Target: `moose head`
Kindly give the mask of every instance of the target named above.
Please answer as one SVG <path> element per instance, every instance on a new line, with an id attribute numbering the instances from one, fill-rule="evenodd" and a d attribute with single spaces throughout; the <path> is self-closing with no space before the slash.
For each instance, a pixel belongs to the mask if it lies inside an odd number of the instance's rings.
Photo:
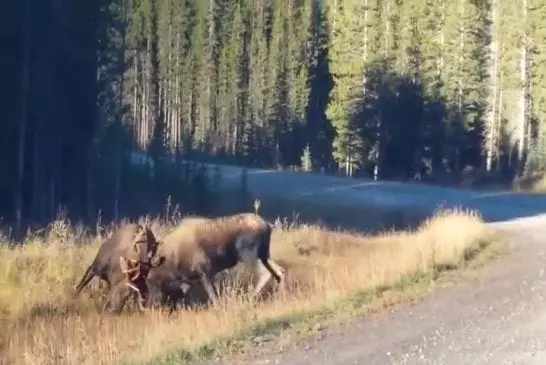
<path id="1" fill-rule="evenodd" d="M 133 246 L 137 259 L 129 258 L 120 255 L 119 261 L 121 272 L 127 276 L 125 285 L 135 292 L 139 298 L 138 302 L 140 310 L 144 310 L 144 304 L 148 296 L 148 289 L 146 281 L 150 270 L 163 264 L 165 260 L 165 257 L 156 256 L 157 249 L 160 243 L 155 237 L 151 230 L 139 224 L 139 228 L 133 240 Z"/>

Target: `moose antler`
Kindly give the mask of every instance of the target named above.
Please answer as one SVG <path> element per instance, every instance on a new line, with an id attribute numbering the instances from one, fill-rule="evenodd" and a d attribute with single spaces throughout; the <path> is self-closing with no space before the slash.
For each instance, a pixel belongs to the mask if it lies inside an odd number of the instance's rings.
<path id="1" fill-rule="evenodd" d="M 152 259 L 157 249 L 161 242 L 150 229 L 147 225 L 139 225 L 139 229 L 135 235 L 133 244 L 137 253 L 142 260 L 144 260 L 144 254 L 142 251 L 142 247 L 144 247 L 145 253 L 145 257 L 148 261 Z"/>
<path id="2" fill-rule="evenodd" d="M 127 286 L 137 294 L 138 298 L 137 303 L 140 311 L 147 311 L 147 308 L 143 306 L 144 299 L 141 292 L 136 286 L 131 283 L 126 283 Z"/>
<path id="3" fill-rule="evenodd" d="M 144 299 L 142 289 L 147 292 L 146 288 L 139 289 L 142 283 L 136 282 L 140 275 L 140 264 L 138 260 L 128 259 L 124 256 L 120 256 L 120 264 L 121 272 L 128 275 L 128 281 L 124 284 L 137 294 L 138 298 L 137 302 L 140 310 L 143 311 L 147 310 L 142 303 L 146 300 Z"/>
<path id="4" fill-rule="evenodd" d="M 146 234 L 146 230 L 144 226 L 140 224 L 138 224 L 137 229 L 137 231 L 133 240 L 133 246 L 138 256 L 140 256 L 141 251 L 140 253 L 141 248 L 140 245 L 143 241 L 146 242 L 147 238 Z"/>
<path id="5" fill-rule="evenodd" d="M 139 264 L 146 261 L 151 259 L 155 250 L 151 250 L 150 246 L 154 244 L 154 242 L 149 242 L 148 231 L 144 225 L 139 224 L 133 240 L 133 247 L 136 253 L 139 260 Z"/>
<path id="6" fill-rule="evenodd" d="M 126 259 L 125 257 L 121 256 L 120 257 L 120 262 L 121 272 L 124 274 L 128 274 L 128 277 L 130 282 L 134 281 L 139 277 L 140 273 L 140 264 L 138 260 Z"/>

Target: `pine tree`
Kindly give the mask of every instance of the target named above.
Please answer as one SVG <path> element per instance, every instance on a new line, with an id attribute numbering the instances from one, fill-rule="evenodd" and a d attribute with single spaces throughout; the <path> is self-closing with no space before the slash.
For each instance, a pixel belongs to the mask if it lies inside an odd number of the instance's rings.
<path id="1" fill-rule="evenodd" d="M 361 151 L 363 142 L 357 130 L 351 127 L 351 120 L 356 114 L 363 95 L 363 76 L 367 62 L 367 52 L 365 44 L 360 36 L 366 26 L 365 19 L 369 8 L 364 6 L 360 1 L 350 0 L 339 3 L 335 1 L 329 4 L 328 13 L 331 26 L 331 42 L 328 56 L 334 83 L 334 87 L 330 96 L 330 103 L 327 110 L 327 115 L 336 131 L 336 135 L 333 146 L 335 158 L 338 164 L 344 166 L 346 175 L 352 175 L 354 170 L 363 157 Z"/>
<path id="2" fill-rule="evenodd" d="M 310 30 L 309 61 L 309 96 L 306 108 L 306 118 L 305 137 L 310 147 L 313 160 L 313 164 L 314 168 L 321 167 L 324 169 L 331 169 L 333 164 L 332 151 L 333 129 L 331 124 L 326 115 L 326 108 L 330 91 L 332 87 L 332 79 L 330 74 L 328 58 L 329 34 L 329 27 L 328 20 L 326 16 L 326 9 L 325 0 L 312 2 Z"/>
<path id="3" fill-rule="evenodd" d="M 531 131 L 530 135 L 531 139 L 530 157 L 527 164 L 526 169 L 529 173 L 536 171 L 546 171 L 546 91 L 544 87 L 546 84 L 546 31 L 542 25 L 546 12 L 546 8 L 541 1 L 535 0 L 531 0 L 528 4 L 528 32 L 530 59 L 529 69 L 530 71 L 530 80 L 529 93 L 532 117 Z"/>

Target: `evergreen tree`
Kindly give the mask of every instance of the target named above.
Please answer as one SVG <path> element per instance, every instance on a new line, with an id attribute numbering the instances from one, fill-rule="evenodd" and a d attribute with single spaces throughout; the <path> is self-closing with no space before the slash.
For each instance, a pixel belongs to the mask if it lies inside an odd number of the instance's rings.
<path id="1" fill-rule="evenodd" d="M 530 75 L 529 98 L 531 114 L 530 136 L 531 140 L 530 156 L 526 168 L 527 172 L 546 170 L 546 90 L 544 86 L 546 83 L 546 30 L 543 25 L 546 14 L 546 6 L 540 1 L 534 0 L 530 0 L 528 4 L 528 32 L 530 59 Z"/>
<path id="2" fill-rule="evenodd" d="M 546 63 L 546 37 L 542 27 L 546 7 L 538 0 L 507 1 L 503 0 L 292 0 L 288 1 L 214 0 L 110 0 L 66 6 L 55 0 L 25 0 L 1 5 L 0 26 L 7 52 L 0 62 L 1 98 L 0 154 L 6 178 L 0 182 L 1 214 L 22 227 L 24 219 L 48 219 L 62 205 L 76 216 L 92 217 L 101 208 L 114 218 L 133 207 L 150 205 L 132 198 L 147 188 L 151 200 L 163 199 L 161 189 L 170 189 L 170 183 L 193 190 L 190 181 L 179 182 L 176 174 L 191 177 L 195 170 L 181 168 L 180 159 L 215 159 L 262 167 L 301 165 L 303 155 L 310 170 L 342 170 L 347 175 L 366 175 L 374 178 L 410 179 L 419 175 L 431 179 L 456 181 L 467 165 L 511 176 L 546 169 L 546 96 L 544 89 Z M 133 167 L 137 151 L 145 155 L 149 166 Z"/>

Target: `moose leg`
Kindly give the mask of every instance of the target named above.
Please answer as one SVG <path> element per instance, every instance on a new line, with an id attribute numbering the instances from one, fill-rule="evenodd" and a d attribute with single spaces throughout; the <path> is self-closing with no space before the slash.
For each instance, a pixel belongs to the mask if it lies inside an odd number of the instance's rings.
<path id="1" fill-rule="evenodd" d="M 133 296 L 137 302 L 138 307 L 141 312 L 147 311 L 146 310 L 145 305 L 149 300 L 149 294 L 147 290 L 147 287 L 142 285 L 137 286 L 132 283 L 126 283 L 126 284 L 132 291 Z"/>
<path id="2" fill-rule="evenodd" d="M 176 280 L 169 289 L 168 301 L 170 308 L 169 314 L 170 314 L 177 309 L 177 305 L 179 300 L 184 298 L 191 288 L 191 286 L 188 282 Z"/>
<path id="3" fill-rule="evenodd" d="M 206 273 L 202 273 L 200 277 L 201 282 L 210 299 L 213 303 L 216 301 L 217 297 L 217 291 L 212 279 L 211 275 L 209 275 Z"/>
<path id="4" fill-rule="evenodd" d="M 281 280 L 276 280 L 279 282 L 283 279 L 285 274 L 285 270 L 274 261 L 272 259 L 268 259 L 268 262 L 273 269 L 277 274 L 280 279 Z M 277 279 L 277 277 L 275 278 Z"/>
<path id="5" fill-rule="evenodd" d="M 110 282 L 104 279 L 101 279 L 99 282 L 99 291 L 101 298 L 107 297 L 110 292 L 112 288 L 111 287 Z"/>
<path id="6" fill-rule="evenodd" d="M 114 287 L 111 291 L 105 304 L 102 311 L 111 311 L 117 314 L 121 313 L 122 310 L 128 298 L 133 294 L 133 290 L 128 287 L 125 283 L 120 283 Z"/>
<path id="7" fill-rule="evenodd" d="M 277 272 L 277 274 L 280 278 L 281 279 L 276 282 L 281 285 L 280 286 L 281 291 L 285 289 L 286 287 L 286 283 L 284 279 L 285 275 L 285 269 L 279 265 L 274 261 L 271 259 L 268 260 L 273 269 Z M 277 279 L 277 277 L 274 278 Z"/>
<path id="8" fill-rule="evenodd" d="M 83 276 L 80 281 L 74 289 L 75 289 L 73 296 L 74 297 L 78 296 L 82 289 L 94 278 L 95 274 L 95 268 L 93 264 L 92 263 L 86 270 Z"/>
<path id="9" fill-rule="evenodd" d="M 278 283 L 280 283 L 284 275 L 284 269 L 282 268 L 271 259 L 269 258 L 264 260 L 260 260 L 263 265 L 267 270 L 275 279 Z"/>
<path id="10" fill-rule="evenodd" d="M 167 314 L 171 315 L 177 308 L 177 298 L 173 297 L 174 296 L 169 296 L 168 302 L 169 308 L 169 313 Z"/>
<path id="11" fill-rule="evenodd" d="M 272 260 L 270 259 L 264 262 L 260 261 L 256 262 L 258 277 L 259 278 L 254 290 L 254 295 L 258 295 L 263 289 L 271 277 L 275 278 L 277 282 L 281 281 L 284 275 L 284 270 L 277 264 Z"/>
<path id="12" fill-rule="evenodd" d="M 269 280 L 272 276 L 272 275 L 269 271 L 261 261 L 257 261 L 256 263 L 256 267 L 258 276 L 258 281 L 255 286 L 254 291 L 254 295 L 257 296 L 263 289 Z"/>

